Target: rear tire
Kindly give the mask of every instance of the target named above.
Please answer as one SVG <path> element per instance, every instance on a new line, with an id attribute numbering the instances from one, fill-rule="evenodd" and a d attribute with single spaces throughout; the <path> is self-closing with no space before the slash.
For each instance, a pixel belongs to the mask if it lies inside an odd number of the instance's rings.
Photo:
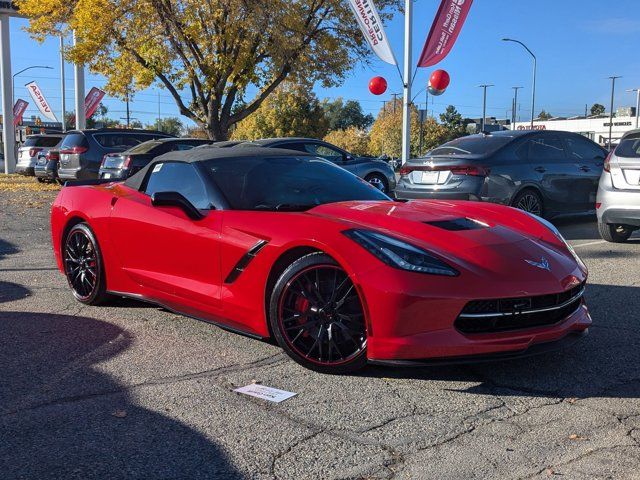
<path id="1" fill-rule="evenodd" d="M 40 177 L 36 177 L 37 181 L 40 183 L 47 183 L 46 180 L 46 179 Z"/>
<path id="2" fill-rule="evenodd" d="M 98 243 L 92 231 L 86 223 L 79 223 L 71 228 L 64 241 L 62 254 L 63 258 L 64 271 L 75 298 L 80 302 L 89 305 L 99 305 L 110 297 L 106 292 L 105 274 L 103 261 Z"/>
<path id="3" fill-rule="evenodd" d="M 633 232 L 632 228 L 628 226 L 617 224 L 609 224 L 598 222 L 598 228 L 601 238 L 609 242 L 616 243 L 623 243 L 627 241 L 630 237 Z"/>
<path id="4" fill-rule="evenodd" d="M 538 192 L 532 189 L 525 189 L 517 194 L 511 204 L 511 206 L 532 214 L 542 217 L 544 216 L 544 206 L 542 197 Z"/>
<path id="5" fill-rule="evenodd" d="M 365 177 L 365 180 L 383 193 L 388 194 L 389 190 L 387 179 L 382 175 L 378 173 L 371 173 Z"/>
<path id="6" fill-rule="evenodd" d="M 347 273 L 328 255 L 319 252 L 307 255 L 296 260 L 284 271 L 276 283 L 270 298 L 269 322 L 276 341 L 291 358 L 302 366 L 322 373 L 335 374 L 343 374 L 353 372 L 364 367 L 367 363 L 366 352 L 367 333 L 363 306 L 358 292 Z"/>

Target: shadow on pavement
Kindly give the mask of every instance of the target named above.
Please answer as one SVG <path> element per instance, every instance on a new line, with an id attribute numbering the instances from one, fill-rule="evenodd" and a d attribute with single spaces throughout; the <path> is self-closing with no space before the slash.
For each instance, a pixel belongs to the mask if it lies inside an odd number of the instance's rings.
<path id="1" fill-rule="evenodd" d="M 0 238 L 0 260 L 9 255 L 14 254 L 19 252 L 19 249 L 15 245 Z"/>
<path id="2" fill-rule="evenodd" d="M 0 312 L 0 367 L 2 374 L 0 393 L 0 475 L 3 479 L 26 478 L 83 478 L 241 478 L 238 473 L 215 444 L 187 425 L 150 410 L 138 406 L 130 400 L 127 389 L 96 366 L 126 350 L 133 341 L 126 332 L 109 323 L 85 317 L 21 312 Z"/>
<path id="3" fill-rule="evenodd" d="M 363 374 L 381 377 L 474 382 L 478 384 L 462 391 L 468 393 L 509 396 L 573 397 L 581 398 L 603 397 L 640 399 L 640 331 L 638 319 L 640 315 L 640 287 L 601 285 L 590 284 L 587 288 L 586 297 L 594 322 L 589 334 L 574 345 L 564 350 L 516 360 L 471 364 L 459 366 L 442 366 L 400 369 L 381 367 L 370 367 Z"/>
<path id="4" fill-rule="evenodd" d="M 22 285 L 10 282 L 0 281 L 0 303 L 2 303 L 21 299 L 26 297 L 30 295 L 31 291 L 27 288 Z"/>

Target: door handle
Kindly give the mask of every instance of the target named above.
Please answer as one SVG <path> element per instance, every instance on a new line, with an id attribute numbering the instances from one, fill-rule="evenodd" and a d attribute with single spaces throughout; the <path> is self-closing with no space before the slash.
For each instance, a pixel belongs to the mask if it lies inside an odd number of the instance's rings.
<path id="1" fill-rule="evenodd" d="M 589 166 L 583 165 L 579 167 L 580 170 L 584 172 L 589 172 L 591 170 Z"/>
<path id="2" fill-rule="evenodd" d="M 546 172 L 546 169 L 543 167 L 540 166 L 533 169 L 537 172 L 542 173 Z"/>

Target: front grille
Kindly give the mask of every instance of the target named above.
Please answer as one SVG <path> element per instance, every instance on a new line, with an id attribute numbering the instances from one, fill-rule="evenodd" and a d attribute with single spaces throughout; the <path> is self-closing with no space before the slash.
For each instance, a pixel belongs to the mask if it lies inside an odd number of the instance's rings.
<path id="1" fill-rule="evenodd" d="M 581 304 L 584 287 L 584 283 L 564 292 L 539 296 L 471 301 L 465 307 L 454 323 L 455 327 L 463 333 L 488 333 L 551 325 L 559 322 L 577 310 Z"/>

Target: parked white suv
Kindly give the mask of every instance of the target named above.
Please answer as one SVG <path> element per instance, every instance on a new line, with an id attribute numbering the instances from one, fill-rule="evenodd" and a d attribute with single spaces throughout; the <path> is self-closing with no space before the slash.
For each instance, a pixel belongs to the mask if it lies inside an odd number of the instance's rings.
<path id="1" fill-rule="evenodd" d="M 640 129 L 630 131 L 625 134 L 616 148 L 612 150 L 605 161 L 603 172 L 600 179 L 596 202 L 596 208 L 598 220 L 598 228 L 602 238 L 610 242 L 624 242 L 628 240 L 634 230 L 640 229 Z"/>
<path id="2" fill-rule="evenodd" d="M 31 135 L 27 137 L 24 144 L 18 148 L 16 168 L 16 173 L 31 176 L 35 175 L 34 170 L 37 160 L 37 156 L 40 151 L 57 146 L 63 138 L 63 134 L 38 134 L 36 135 Z"/>

